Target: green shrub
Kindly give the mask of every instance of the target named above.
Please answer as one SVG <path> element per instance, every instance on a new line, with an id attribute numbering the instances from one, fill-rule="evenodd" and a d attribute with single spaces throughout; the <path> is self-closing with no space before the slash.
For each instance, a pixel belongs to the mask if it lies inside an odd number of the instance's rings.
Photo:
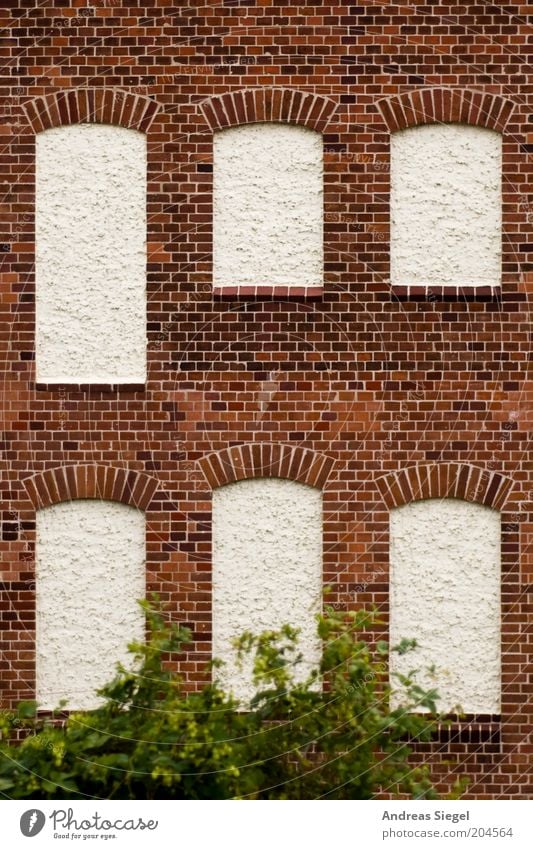
<path id="1" fill-rule="evenodd" d="M 120 666 L 115 678 L 99 692 L 104 701 L 98 709 L 70 714 L 62 727 L 36 715 L 34 703 L 21 704 L 16 716 L 0 716 L 0 790 L 6 797 L 30 799 L 82 799 L 87 797 L 133 799 L 315 799 L 369 799 L 383 792 L 419 798 L 437 798 L 426 769 L 408 762 L 409 739 L 430 740 L 432 721 L 429 713 L 413 712 L 416 708 L 435 713 L 435 692 L 424 692 L 406 677 L 398 682 L 404 706 L 389 709 L 390 688 L 385 675 L 388 646 L 380 641 L 372 652 L 367 641 L 358 635 L 377 621 L 374 612 L 363 611 L 341 614 L 329 609 L 317 621 L 324 648 L 321 667 L 303 683 L 292 683 L 291 671 L 298 660 L 295 631 L 289 627 L 255 636 L 246 633 L 238 643 L 241 654 L 254 653 L 255 681 L 259 691 L 246 712 L 216 684 L 205 685 L 199 693 L 184 693 L 181 679 L 172 670 L 172 658 L 190 639 L 190 634 L 144 603 L 150 626 L 150 641 L 129 646 L 135 660 L 131 670 Z M 22 743 L 8 743 L 14 726 L 23 727 L 27 736 Z M 408 651 L 414 645 L 406 641 L 395 650 Z"/>

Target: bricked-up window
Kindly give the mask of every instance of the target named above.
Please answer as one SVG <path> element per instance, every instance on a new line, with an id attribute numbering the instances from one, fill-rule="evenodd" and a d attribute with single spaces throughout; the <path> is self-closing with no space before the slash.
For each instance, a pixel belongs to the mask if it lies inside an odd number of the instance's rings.
<path id="1" fill-rule="evenodd" d="M 501 281 L 501 134 L 482 127 L 455 124 L 431 125 L 418 126 L 393 133 L 391 143 L 391 285 L 411 285 L 498 286 Z"/>
<path id="2" fill-rule="evenodd" d="M 49 506 L 37 512 L 36 578 L 36 697 L 42 710 L 54 708 L 62 698 L 68 699 L 68 708 L 89 709 L 99 704 L 94 691 L 112 678 L 117 660 L 127 661 L 126 645 L 133 639 L 144 639 L 144 618 L 137 602 L 145 593 L 145 518 L 142 512 L 130 506 L 112 502 L 83 499 Z"/>
<path id="3" fill-rule="evenodd" d="M 145 133 L 121 127 L 97 124 L 80 124 L 49 129 L 36 136 L 36 376 L 40 383 L 143 383 L 146 375 L 146 139 Z"/>
<path id="4" fill-rule="evenodd" d="M 322 495 L 319 490 L 288 480 L 272 478 L 258 478 L 229 484 L 215 490 L 213 498 L 213 654 L 228 664 L 218 675 L 239 699 L 246 700 L 253 694 L 250 667 L 238 670 L 231 640 L 246 630 L 256 633 L 288 623 L 301 629 L 299 645 L 305 658 L 295 671 L 295 678 L 301 678 L 320 661 L 320 646 L 316 633 L 315 615 L 321 608 L 322 564 Z"/>
<path id="5" fill-rule="evenodd" d="M 321 286 L 323 281 L 323 159 L 321 134 L 300 126 L 271 123 L 236 126 L 216 132 L 214 139 L 214 287 L 242 285 L 265 286 Z"/>
<path id="6" fill-rule="evenodd" d="M 425 670 L 434 663 L 435 677 L 422 672 L 417 679 L 424 685 L 437 688 L 441 697 L 439 708 L 451 712 L 458 705 L 468 714 L 498 714 L 500 710 L 500 513 L 479 504 L 453 499 L 431 499 L 411 503 L 392 510 L 390 522 L 390 635 L 392 644 L 397 644 L 403 637 L 417 639 L 418 649 L 403 656 L 391 655 L 391 671 L 405 673 L 412 669 Z"/>

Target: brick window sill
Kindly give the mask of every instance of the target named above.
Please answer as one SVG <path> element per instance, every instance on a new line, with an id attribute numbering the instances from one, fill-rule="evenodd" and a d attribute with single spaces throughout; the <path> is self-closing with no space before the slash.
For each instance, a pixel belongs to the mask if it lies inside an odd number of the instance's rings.
<path id="1" fill-rule="evenodd" d="M 499 747 L 501 743 L 501 715 L 481 715 L 467 714 L 458 718 L 456 715 L 444 717 L 442 721 L 436 719 L 432 733 L 431 741 L 424 742 L 416 741 L 418 745 L 430 745 L 437 743 L 446 745 L 456 743 L 477 745 L 482 744 L 491 744 Z"/>
<path id="2" fill-rule="evenodd" d="M 427 302 L 466 301 L 488 301 L 497 300 L 501 294 L 501 286 L 461 286 L 449 285 L 443 286 L 397 285 L 391 287 L 391 294 L 394 299 L 402 301 L 423 301 Z"/>
<path id="3" fill-rule="evenodd" d="M 422 742 L 407 735 L 403 738 L 405 741 L 418 747 L 432 747 L 435 743 L 445 745 L 456 744 L 493 746 L 493 751 L 501 749 L 501 719 L 500 715 L 488 716 L 466 715 L 459 720 L 453 718 L 450 725 L 436 721 L 431 740 Z M 75 708 L 52 711 L 48 709 L 37 710 L 38 719 L 49 719 L 53 725 L 61 727 L 73 712 L 77 712 Z M 268 721 L 264 724 L 269 725 Z"/>
<path id="4" fill-rule="evenodd" d="M 34 384 L 37 391 L 58 392 L 84 392 L 88 393 L 93 392 L 114 393 L 119 392 L 123 393 L 132 392 L 144 392 L 146 389 L 146 384 L 140 383 L 74 383 L 37 382 Z"/>
<path id="5" fill-rule="evenodd" d="M 319 299 L 323 296 L 324 290 L 324 286 L 300 286 L 260 285 L 256 286 L 250 285 L 226 285 L 213 288 L 214 297 L 222 299 L 231 298 L 259 298 L 264 297 L 268 298 L 301 299 Z"/>

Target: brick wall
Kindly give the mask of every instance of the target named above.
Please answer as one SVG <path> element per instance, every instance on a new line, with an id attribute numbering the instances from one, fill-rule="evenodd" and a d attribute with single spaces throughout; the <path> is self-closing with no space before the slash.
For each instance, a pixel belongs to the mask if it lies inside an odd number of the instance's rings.
<path id="1" fill-rule="evenodd" d="M 0 247 L 2 536 L 2 619 L 0 679 L 4 707 L 34 694 L 34 544 L 36 507 L 70 497 L 112 497 L 147 509 L 147 590 L 156 590 L 194 634 L 194 644 L 181 666 L 191 688 L 201 681 L 210 650 L 210 514 L 212 485 L 254 474 L 282 475 L 324 487 L 324 580 L 334 588 L 332 601 L 349 607 L 374 602 L 387 613 L 388 508 L 424 494 L 464 497 L 502 510 L 502 716 L 472 717 L 443 730 L 415 756 L 430 760 L 444 788 L 460 773 L 472 776 L 469 793 L 475 797 L 526 796 L 533 792 L 530 768 L 533 723 L 530 619 L 533 572 L 533 468 L 528 454 L 533 386 L 529 368 L 530 328 L 529 300 L 533 289 L 533 199 L 529 192 L 533 131 L 528 74 L 533 5 L 294 5 L 271 2 L 224 2 L 180 8 L 161 2 L 12 0 L 0 10 L 2 72 L 0 97 L 1 179 Z M 58 124 L 88 120 L 118 123 L 145 131 L 148 139 L 148 381 L 146 387 L 36 385 L 34 371 L 34 133 Z M 324 132 L 325 203 L 324 292 L 223 293 L 215 298 L 211 288 L 212 130 L 244 119 L 299 121 Z M 389 283 L 389 141 L 391 129 L 424 121 L 468 121 L 503 131 L 503 271 L 501 288 L 483 290 L 391 290 Z"/>

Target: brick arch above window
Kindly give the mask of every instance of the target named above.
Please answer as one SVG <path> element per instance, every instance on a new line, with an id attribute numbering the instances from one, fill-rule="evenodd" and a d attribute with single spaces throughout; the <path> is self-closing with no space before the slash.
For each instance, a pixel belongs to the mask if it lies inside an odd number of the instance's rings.
<path id="1" fill-rule="evenodd" d="M 77 88 L 36 98 L 23 104 L 24 111 L 29 122 L 35 133 L 64 125 L 84 123 L 104 123 L 147 132 L 155 116 L 160 108 L 160 104 L 150 98 L 118 89 L 105 88 Z"/>
<path id="2" fill-rule="evenodd" d="M 70 465 L 53 468 L 26 478 L 23 482 L 32 504 L 38 509 L 58 503 L 78 499 L 99 499 L 120 502 L 143 510 L 147 509 L 158 486 L 157 480 L 144 473 L 131 470 L 99 465 Z"/>
<path id="3" fill-rule="evenodd" d="M 501 474 L 466 464 L 454 463 L 439 463 L 412 466 L 405 469 L 382 476 L 375 481 L 387 507 L 392 508 L 416 501 L 433 498 L 455 498 L 475 502 L 501 511 L 513 486 L 513 480 Z"/>
<path id="4" fill-rule="evenodd" d="M 265 122 L 278 122 L 302 125 L 318 132 L 323 132 L 337 108 L 337 103 L 330 98 L 309 92 L 285 88 L 264 87 L 255 89 L 244 89 L 209 98 L 200 103 L 200 109 L 207 123 L 213 131 L 243 124 Z"/>
<path id="5" fill-rule="evenodd" d="M 310 449 L 269 443 L 256 443 L 237 446 L 212 453 L 197 461 L 212 489 L 226 484 L 250 478 L 265 477 L 284 478 L 319 488 L 324 486 L 334 463 L 334 459 Z"/>
<path id="6" fill-rule="evenodd" d="M 503 132 L 505 127 L 514 108 L 514 102 L 499 95 L 466 89 L 435 88 L 415 90 L 396 96 L 379 100 L 377 106 L 388 129 L 392 132 L 424 124 L 439 123 L 460 123 L 473 125 Z"/>

